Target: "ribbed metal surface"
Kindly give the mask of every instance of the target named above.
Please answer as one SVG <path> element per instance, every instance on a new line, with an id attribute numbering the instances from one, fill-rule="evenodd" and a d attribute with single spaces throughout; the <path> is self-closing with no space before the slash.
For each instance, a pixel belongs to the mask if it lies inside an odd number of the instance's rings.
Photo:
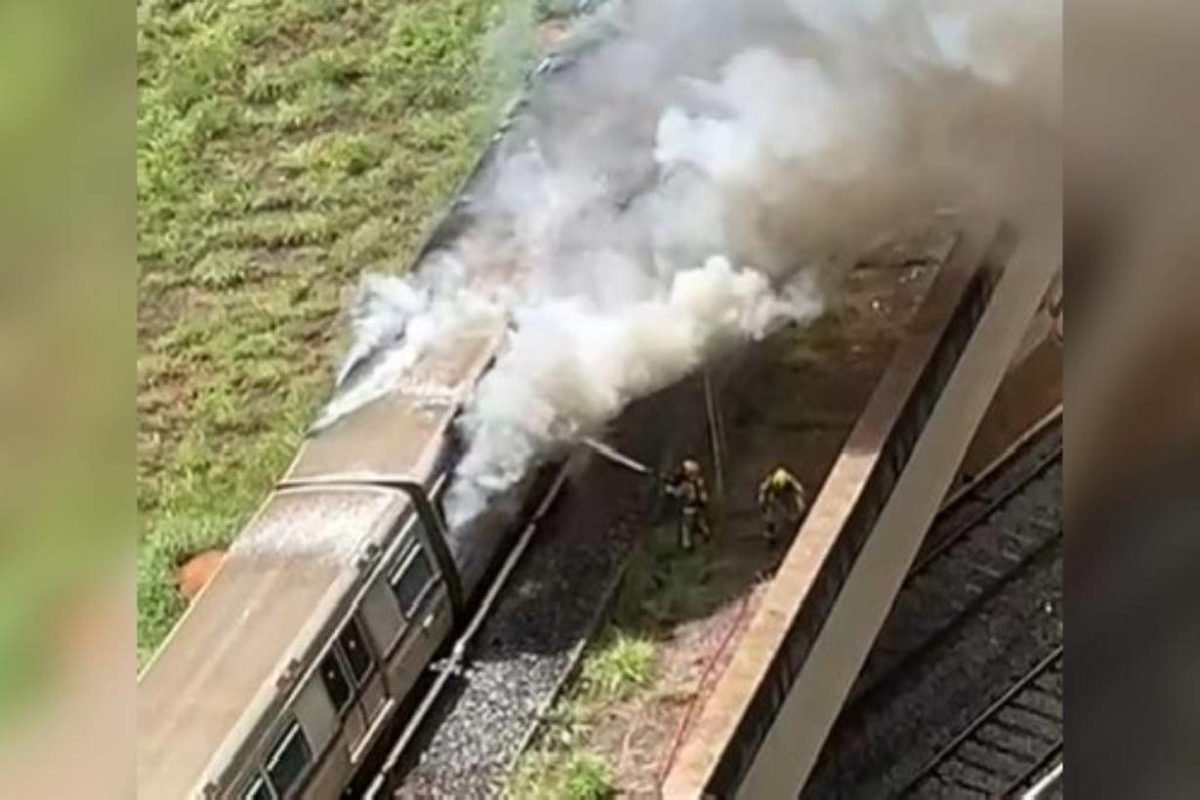
<path id="1" fill-rule="evenodd" d="M 926 798 L 949 797 L 1014 797 L 1031 788 L 1061 759 L 1063 750 L 1063 647 L 1059 645 L 1031 670 L 1022 676 L 996 701 L 946 745 L 900 794 L 901 797 Z"/>
<path id="2" fill-rule="evenodd" d="M 1013 455 L 1002 471 L 979 483 L 943 511 L 927 537 L 926 546 L 909 574 L 848 701 L 853 703 L 867 693 L 886 690 L 888 681 L 897 679 L 905 669 L 984 606 L 1014 573 L 1061 538 L 1061 513 L 1055 488 L 1062 482 L 1062 422 L 1053 425 L 1023 451 Z"/>
<path id="3" fill-rule="evenodd" d="M 1062 434 L 1061 415 L 985 480 L 973 487 L 938 516 L 923 552 L 905 582 L 802 797 L 976 797 L 1019 796 L 1062 760 Z"/>

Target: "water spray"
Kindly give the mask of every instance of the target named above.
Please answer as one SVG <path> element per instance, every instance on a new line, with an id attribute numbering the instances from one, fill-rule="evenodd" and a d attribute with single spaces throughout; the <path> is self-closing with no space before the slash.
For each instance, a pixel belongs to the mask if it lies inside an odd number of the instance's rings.
<path id="1" fill-rule="evenodd" d="M 656 472 L 645 465 L 618 451 L 612 447 L 591 437 L 585 437 L 582 441 L 588 447 L 609 461 L 638 473 L 652 477 L 658 477 Z"/>

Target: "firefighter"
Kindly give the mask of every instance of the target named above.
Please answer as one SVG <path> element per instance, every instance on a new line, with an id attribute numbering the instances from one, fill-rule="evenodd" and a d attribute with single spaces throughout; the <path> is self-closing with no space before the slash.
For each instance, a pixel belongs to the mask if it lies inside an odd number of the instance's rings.
<path id="1" fill-rule="evenodd" d="M 707 518 L 708 495 L 699 464 L 690 458 L 683 461 L 680 468 L 666 483 L 664 489 L 666 493 L 676 498 L 679 503 L 679 546 L 685 551 L 692 551 L 694 544 L 694 539 L 699 536 L 708 537 L 710 533 Z"/>
<path id="2" fill-rule="evenodd" d="M 806 493 L 800 481 L 785 468 L 778 465 L 759 486 L 758 502 L 764 523 L 764 537 L 770 544 L 775 542 L 781 529 L 788 526 L 794 529 L 800 522 L 807 508 Z"/>

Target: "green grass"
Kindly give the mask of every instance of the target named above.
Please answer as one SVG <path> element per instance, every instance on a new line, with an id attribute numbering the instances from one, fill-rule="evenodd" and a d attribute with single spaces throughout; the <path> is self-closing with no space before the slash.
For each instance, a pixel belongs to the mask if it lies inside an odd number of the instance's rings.
<path id="1" fill-rule="evenodd" d="M 339 317 L 346 291 L 365 268 L 400 270 L 476 154 L 513 70 L 496 58 L 519 62 L 528 55 L 513 43 L 497 53 L 485 33 L 499 11 L 489 0 L 142 0 L 138 5 L 139 102 L 137 167 L 139 292 L 138 355 L 139 658 L 144 661 L 184 608 L 172 585 L 175 562 L 195 550 L 228 543 L 294 454 L 302 431 L 330 387 L 331 364 L 341 348 Z"/>
<path id="2" fill-rule="evenodd" d="M 512 800 L 603 800 L 615 795 L 612 772 L 607 762 L 598 756 L 584 751 L 573 751 L 568 754 L 540 754 L 524 761 L 504 794 Z"/>
<path id="3" fill-rule="evenodd" d="M 621 587 L 614 601 L 613 625 L 624 631 L 653 632 L 695 615 L 704 606 L 709 562 L 707 550 L 703 543 L 691 552 L 680 552 L 673 526 L 665 526 L 650 532 L 628 563 Z"/>
<path id="4" fill-rule="evenodd" d="M 579 680 L 559 701 L 544 723 L 534 746 L 522 755 L 515 772 L 505 788 L 504 796 L 512 800 L 599 800 L 615 795 L 614 775 L 608 762 L 600 755 L 588 749 L 589 734 L 600 721 L 599 716 L 607 705 L 630 697 L 649 684 L 653 676 L 654 646 L 649 640 L 611 629 L 584 655 Z"/>
<path id="5" fill-rule="evenodd" d="M 626 698 L 636 690 L 649 685 L 652 678 L 655 652 L 653 642 L 645 636 L 613 629 L 598 645 L 583 664 L 580 679 L 583 690 L 592 697 L 605 698 Z"/>
<path id="6" fill-rule="evenodd" d="M 601 758 L 581 752 L 568 761 L 563 771 L 561 796 L 573 800 L 601 800 L 613 794 L 611 770 Z"/>

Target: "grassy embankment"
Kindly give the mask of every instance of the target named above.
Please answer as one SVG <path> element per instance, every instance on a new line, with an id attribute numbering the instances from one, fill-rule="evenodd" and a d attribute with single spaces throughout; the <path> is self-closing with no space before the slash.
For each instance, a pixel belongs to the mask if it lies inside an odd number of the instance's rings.
<path id="1" fill-rule="evenodd" d="M 144 0 L 139 4 L 138 225 L 139 288 L 138 345 L 139 660 L 144 661 L 184 608 L 172 584 L 174 566 L 187 553 L 227 544 L 291 458 L 305 426 L 329 387 L 332 363 L 341 345 L 339 319 L 347 292 L 364 268 L 403 270 L 429 224 L 469 165 L 489 129 L 498 89 L 495 72 L 479 80 L 486 28 L 498 11 L 489 0 L 230 0 Z"/>

